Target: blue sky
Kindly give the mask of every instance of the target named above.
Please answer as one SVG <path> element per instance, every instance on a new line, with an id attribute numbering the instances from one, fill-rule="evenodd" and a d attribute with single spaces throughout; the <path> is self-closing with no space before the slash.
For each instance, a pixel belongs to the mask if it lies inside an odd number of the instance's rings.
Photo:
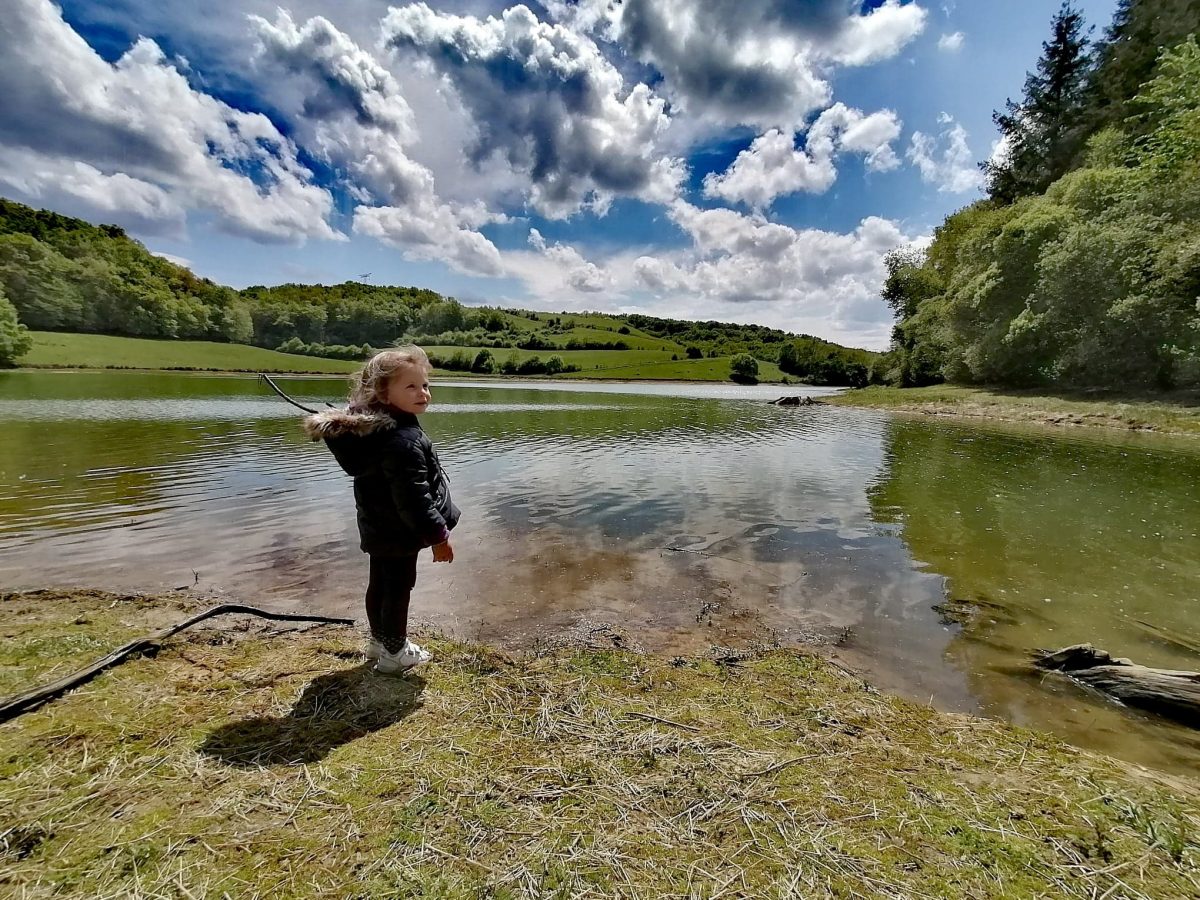
<path id="1" fill-rule="evenodd" d="M 186 262 L 198 273 L 231 285 L 355 280 L 431 287 L 466 301 L 554 310 L 636 311 L 671 317 L 757 322 L 874 349 L 886 345 L 891 320 L 878 295 L 887 251 L 924 241 L 945 215 L 981 196 L 977 164 L 995 149 L 991 111 L 1019 94 L 1059 4 L 878 0 L 665 0 L 417 3 L 248 0 L 183 6 L 146 0 L 11 0 L 0 33 L 0 126 L 0 193 L 31 204 L 124 226 L 154 251 Z M 1114 2 L 1076 3 L 1098 36 L 1110 20 Z"/>

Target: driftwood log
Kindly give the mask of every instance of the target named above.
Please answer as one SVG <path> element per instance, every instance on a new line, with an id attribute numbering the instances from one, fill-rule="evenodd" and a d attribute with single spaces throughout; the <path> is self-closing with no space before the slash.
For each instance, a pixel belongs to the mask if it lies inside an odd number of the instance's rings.
<path id="1" fill-rule="evenodd" d="M 1200 672 L 1159 669 L 1138 665 L 1126 658 L 1115 658 L 1105 651 L 1096 649 L 1090 644 L 1078 644 L 1035 658 L 1035 665 L 1043 669 L 1060 671 L 1075 680 L 1102 692 L 1127 705 L 1159 714 L 1195 728 L 1200 728 Z"/>
<path id="2" fill-rule="evenodd" d="M 162 641 L 206 619 L 228 614 L 246 614 L 278 621 L 304 622 L 354 625 L 354 619 L 278 613 L 239 604 L 223 604 L 198 614 L 174 625 L 128 643 L 83 669 L 35 689 L 0 700 L 0 722 L 5 722 L 41 706 L 71 689 L 87 682 L 106 669 L 116 665 L 135 655 L 152 655 L 159 650 Z"/>
<path id="3" fill-rule="evenodd" d="M 768 402 L 774 405 L 785 406 L 801 406 L 824 405 L 823 401 L 817 400 L 809 396 L 783 396 Z"/>

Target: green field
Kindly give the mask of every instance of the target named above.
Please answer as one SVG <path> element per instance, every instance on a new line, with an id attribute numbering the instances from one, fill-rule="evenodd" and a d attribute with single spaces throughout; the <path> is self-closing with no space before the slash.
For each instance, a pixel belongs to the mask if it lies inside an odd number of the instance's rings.
<path id="1" fill-rule="evenodd" d="M 565 363 L 579 367 L 580 371 L 556 376 L 562 378 L 582 379 L 659 380 L 729 381 L 731 357 L 706 358 L 696 360 L 672 359 L 673 355 L 683 357 L 680 351 L 644 350 L 609 351 L 603 350 L 563 351 L 545 350 L 537 351 L 503 348 L 488 348 L 498 364 L 514 356 L 519 362 L 536 356 L 544 360 L 557 354 Z M 483 348 L 473 347 L 432 346 L 424 348 L 432 355 L 448 357 L 461 352 L 473 357 Z M 774 363 L 759 361 L 759 381 L 778 382 L 785 377 Z"/>
<path id="2" fill-rule="evenodd" d="M 35 368 L 110 368 L 341 374 L 355 370 L 357 362 L 289 354 L 245 345 L 192 341 L 156 340 L 100 335 L 47 332 L 31 332 L 34 342 L 32 350 L 18 361 L 20 366 Z M 683 352 L 651 349 L 563 351 L 535 351 L 501 348 L 490 350 L 498 363 L 514 356 L 519 360 L 560 355 L 566 363 L 580 367 L 580 371 L 558 377 L 633 380 L 729 381 L 730 358 L 671 360 L 672 355 L 683 357 Z M 462 351 L 474 357 L 482 347 L 431 346 L 424 348 L 431 354 L 446 357 Z M 782 381 L 783 373 L 772 363 L 760 361 L 760 381 Z M 434 370 L 439 377 L 464 377 L 466 373 Z M 649 341 L 645 336 L 633 335 L 620 338 Z"/>
<path id="3" fill-rule="evenodd" d="M 295 355 L 244 345 L 211 342 L 143 339 L 102 335 L 47 332 L 31 332 L 33 347 L 17 364 L 26 367 L 62 368 L 113 368 L 272 372 L 291 373 L 347 373 L 357 367 L 354 362 Z"/>

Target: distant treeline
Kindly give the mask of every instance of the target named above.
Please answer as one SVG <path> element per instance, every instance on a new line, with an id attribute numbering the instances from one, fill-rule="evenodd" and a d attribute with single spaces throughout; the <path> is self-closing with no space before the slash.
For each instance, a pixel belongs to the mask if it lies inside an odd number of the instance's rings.
<path id="1" fill-rule="evenodd" d="M 745 353 L 758 359 L 776 362 L 782 371 L 810 384 L 863 386 L 869 382 L 875 361 L 879 355 L 865 350 L 844 347 L 810 335 L 797 335 L 760 325 L 740 325 L 711 321 L 699 322 L 667 319 L 635 314 L 624 317 L 630 325 L 652 335 L 685 345 L 688 358 L 734 356 Z"/>
<path id="2" fill-rule="evenodd" d="M 1027 79 L 1023 98 L 995 116 L 1008 153 L 985 165 L 989 197 L 948 217 L 925 252 L 898 252 L 889 257 L 884 298 L 896 314 L 893 347 L 879 364 L 886 382 L 915 386 L 942 381 L 1012 385 L 1182 388 L 1200 386 L 1200 243 L 1197 238 L 1200 198 L 1200 4 L 1192 0 L 1120 0 L 1113 23 L 1098 42 L 1089 46 L 1082 17 L 1066 3 L 1055 18 L 1042 58 Z"/>
<path id="3" fill-rule="evenodd" d="M 0 198 L 0 289 L 15 308 L 20 322 L 31 329 L 119 334 L 134 336 L 248 342 L 252 336 L 251 311 L 236 291 L 195 276 L 190 270 L 153 255 L 115 226 L 95 226 L 81 220 L 31 208 Z"/>
<path id="4" fill-rule="evenodd" d="M 284 352 L 353 360 L 399 342 L 471 348 L 438 360 L 440 368 L 512 374 L 557 374 L 572 369 L 554 351 L 585 350 L 622 351 L 661 339 L 663 348 L 688 358 L 749 356 L 778 363 L 785 373 L 815 384 L 865 384 L 877 354 L 761 326 L 589 313 L 559 314 L 469 306 L 425 288 L 345 284 L 254 286 L 238 291 L 195 276 L 189 269 L 154 255 L 116 226 L 98 225 L 0 199 L 0 364 L 9 364 L 29 348 L 24 329 L 247 343 Z M 550 356 L 521 360 L 496 352 L 508 349 L 550 352 Z M 611 339 L 596 336 L 596 330 L 613 333 Z"/>

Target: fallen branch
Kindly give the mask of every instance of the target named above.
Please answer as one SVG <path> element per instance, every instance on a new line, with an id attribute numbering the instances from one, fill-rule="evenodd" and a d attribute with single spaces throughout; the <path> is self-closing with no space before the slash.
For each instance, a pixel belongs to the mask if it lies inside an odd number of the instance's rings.
<path id="1" fill-rule="evenodd" d="M 1113 658 L 1106 651 L 1098 650 L 1089 644 L 1078 644 L 1035 658 L 1035 665 L 1040 668 L 1059 671 L 1128 705 L 1160 714 L 1190 726 L 1200 728 L 1200 672 L 1158 669 L 1138 665 L 1125 658 Z"/>
<path id="2" fill-rule="evenodd" d="M 248 614 L 272 620 L 314 622 L 329 624 L 355 624 L 352 619 L 277 613 L 239 604 L 223 604 L 196 615 L 179 623 L 128 643 L 87 667 L 41 687 L 8 698 L 0 702 L 0 722 L 5 722 L 38 708 L 73 688 L 86 683 L 103 671 L 139 653 L 154 654 L 160 647 L 162 641 L 204 620 L 221 615 L 235 613 Z"/>

